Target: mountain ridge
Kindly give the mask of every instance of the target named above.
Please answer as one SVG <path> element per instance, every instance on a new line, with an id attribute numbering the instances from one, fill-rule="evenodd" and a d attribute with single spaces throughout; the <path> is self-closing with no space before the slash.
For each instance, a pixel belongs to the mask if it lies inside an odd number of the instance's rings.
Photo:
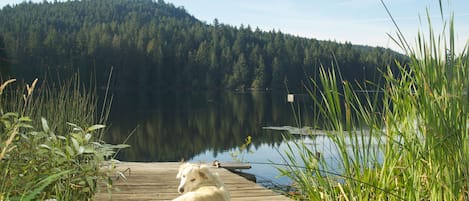
<path id="1" fill-rule="evenodd" d="M 163 1 L 142 0 L 138 1 L 124 0 L 109 0 L 95 1 L 87 0 L 50 3 L 25 3 L 3 7 L 0 11 L 0 30 L 10 62 L 11 76 L 28 79 L 43 74 L 47 71 L 60 69 L 61 73 L 65 75 L 78 71 L 85 74 L 95 73 L 99 80 L 104 80 L 111 66 L 116 70 L 117 85 L 132 85 L 132 87 L 181 88 L 197 88 L 201 89 L 216 88 L 242 89 L 249 88 L 284 88 L 286 81 L 291 88 L 300 88 L 313 76 L 317 75 L 318 68 L 322 65 L 337 64 L 348 80 L 378 80 L 379 69 L 383 70 L 386 65 L 394 65 L 394 59 L 403 60 L 403 56 L 389 49 L 332 42 L 294 36 L 277 31 L 263 31 L 242 25 L 238 27 L 219 23 L 217 19 L 211 24 L 199 20 L 190 14 L 185 9 Z"/>

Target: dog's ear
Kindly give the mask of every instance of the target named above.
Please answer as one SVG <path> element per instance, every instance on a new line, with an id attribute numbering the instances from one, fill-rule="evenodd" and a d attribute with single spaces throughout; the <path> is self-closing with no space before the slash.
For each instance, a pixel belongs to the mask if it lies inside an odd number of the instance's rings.
<path id="1" fill-rule="evenodd" d="M 204 179 L 208 179 L 209 170 L 207 166 L 200 166 L 199 170 L 198 173 L 199 171 L 199 176 Z"/>
<path id="2" fill-rule="evenodd" d="M 199 171 L 199 176 L 203 179 L 208 179 L 208 176 L 206 175 L 207 174 L 201 171 Z"/>

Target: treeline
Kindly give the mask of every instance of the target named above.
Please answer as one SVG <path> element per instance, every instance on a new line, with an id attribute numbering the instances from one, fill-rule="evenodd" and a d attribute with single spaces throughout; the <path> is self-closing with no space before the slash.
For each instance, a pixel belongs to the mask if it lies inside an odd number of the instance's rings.
<path id="1" fill-rule="evenodd" d="M 402 56 L 388 49 L 359 46 L 297 37 L 274 30 L 267 32 L 245 26 L 236 27 L 220 23 L 216 19 L 210 24 L 198 20 L 183 9 L 162 1 L 142 0 L 84 0 L 52 3 L 24 3 L 14 6 L 6 6 L 0 10 L 0 44 L 4 44 L 5 48 L 0 49 L 1 60 L 9 61 L 1 63 L 2 77 L 12 76 L 29 80 L 48 73 L 52 79 L 57 74 L 65 77 L 78 71 L 85 78 L 92 75 L 97 77 L 98 82 L 105 81 L 112 66 L 114 70 L 114 78 L 116 87 L 147 87 L 163 89 L 183 88 L 200 89 L 222 88 L 239 89 L 255 88 L 260 89 L 285 87 L 285 83 L 292 88 L 300 88 L 310 77 L 318 74 L 317 70 L 321 64 L 328 66 L 335 62 L 344 75 L 344 79 L 362 81 L 379 79 L 379 69 L 384 69 L 386 65 L 393 65 L 395 59 L 402 60 Z"/>

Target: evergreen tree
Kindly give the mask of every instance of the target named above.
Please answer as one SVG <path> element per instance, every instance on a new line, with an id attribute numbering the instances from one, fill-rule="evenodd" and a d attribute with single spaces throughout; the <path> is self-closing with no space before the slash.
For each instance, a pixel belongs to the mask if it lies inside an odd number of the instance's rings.
<path id="1" fill-rule="evenodd" d="M 233 67 L 233 71 L 231 76 L 229 79 L 228 88 L 233 88 L 244 89 L 247 85 L 246 86 L 248 79 L 248 69 L 246 60 L 244 54 L 240 54 L 240 55 L 237 61 L 234 65 Z"/>
<path id="2" fill-rule="evenodd" d="M 1 81 L 3 77 L 4 78 L 6 79 L 9 73 L 10 69 L 10 60 L 8 57 L 5 44 L 4 41 L 4 39 L 2 35 L 0 35 L 0 79 Z"/>
<path id="3" fill-rule="evenodd" d="M 11 74 L 16 78 L 30 80 L 51 71 L 60 73 L 64 79 L 69 74 L 78 71 L 82 74 L 95 74 L 98 80 L 104 82 L 111 67 L 115 70 L 116 87 L 138 87 L 151 86 L 158 89 L 179 88 L 216 89 L 225 88 L 237 89 L 246 88 L 284 88 L 286 79 L 289 86 L 299 87 L 317 73 L 319 65 L 329 66 L 337 60 L 344 79 L 353 81 L 380 80 L 379 72 L 388 65 L 393 66 L 395 58 L 405 63 L 405 57 L 388 49 L 353 45 L 349 43 L 341 44 L 334 42 L 296 37 L 273 30 L 266 33 L 257 28 L 253 31 L 250 26 L 241 25 L 239 28 L 223 24 L 215 19 L 212 25 L 199 21 L 183 9 L 163 1 L 145 0 L 136 1 L 130 0 L 100 0 L 98 1 L 73 1 L 49 3 L 37 3 L 25 2 L 13 7 L 7 6 L 0 10 L 0 29 L 3 36 L 0 41 L 0 62 L 2 74 L 6 74 L 11 65 Z M 10 58 L 15 58 L 12 64 Z"/>
<path id="4" fill-rule="evenodd" d="M 267 81 L 266 76 L 268 73 L 266 70 L 266 68 L 263 57 L 261 55 L 257 63 L 257 67 L 255 70 L 255 78 L 251 85 L 252 88 L 257 89 L 265 89 L 267 86 Z"/>
<path id="5" fill-rule="evenodd" d="M 282 86 L 280 85 L 283 85 L 286 80 L 285 81 L 284 67 L 280 60 L 276 57 L 275 57 L 272 63 L 272 78 L 271 87 L 274 88 L 278 88 Z"/>

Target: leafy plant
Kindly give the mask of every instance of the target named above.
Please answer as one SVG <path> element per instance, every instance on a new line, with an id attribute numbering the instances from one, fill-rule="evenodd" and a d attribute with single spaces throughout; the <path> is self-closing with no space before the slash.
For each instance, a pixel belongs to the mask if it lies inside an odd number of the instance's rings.
<path id="1" fill-rule="evenodd" d="M 111 173 L 112 169 L 102 167 L 105 161 L 111 159 L 114 150 L 127 147 L 127 145 L 109 145 L 100 140 L 100 135 L 105 126 L 100 124 L 84 127 L 68 122 L 65 126 L 60 125 L 64 120 L 54 122 L 54 128 L 44 117 L 38 122 L 24 114 L 38 116 L 42 115 L 47 116 L 57 115 L 63 117 L 71 117 L 67 115 L 62 115 L 51 109 L 52 105 L 44 107 L 46 101 L 50 101 L 57 104 L 58 109 L 63 105 L 73 104 L 77 107 L 84 108 L 95 107 L 85 96 L 68 97 L 80 92 L 67 92 L 63 91 L 56 94 L 64 94 L 64 96 L 52 96 L 40 94 L 36 96 L 32 96 L 37 80 L 30 85 L 26 85 L 27 92 L 22 99 L 15 99 L 11 96 L 5 100 L 12 101 L 4 105 L 2 103 L 0 125 L 0 161 L 0 200 L 42 200 L 46 199 L 67 200 L 91 200 L 93 196 L 98 190 L 98 186 L 112 187 Z M 3 106 L 10 105 L 6 108 L 17 108 L 19 112 L 4 112 Z M 1 95 L 7 85 L 13 81 L 7 81 L 0 88 Z M 86 124 L 90 124 L 89 119 L 85 119 Z M 81 112 L 88 112 L 91 110 L 85 109 Z M 65 87 L 60 90 L 70 90 Z M 75 108 L 74 111 L 79 111 L 79 108 Z M 19 94 L 16 90 L 13 94 Z M 12 100 L 20 101 L 19 103 Z"/>

